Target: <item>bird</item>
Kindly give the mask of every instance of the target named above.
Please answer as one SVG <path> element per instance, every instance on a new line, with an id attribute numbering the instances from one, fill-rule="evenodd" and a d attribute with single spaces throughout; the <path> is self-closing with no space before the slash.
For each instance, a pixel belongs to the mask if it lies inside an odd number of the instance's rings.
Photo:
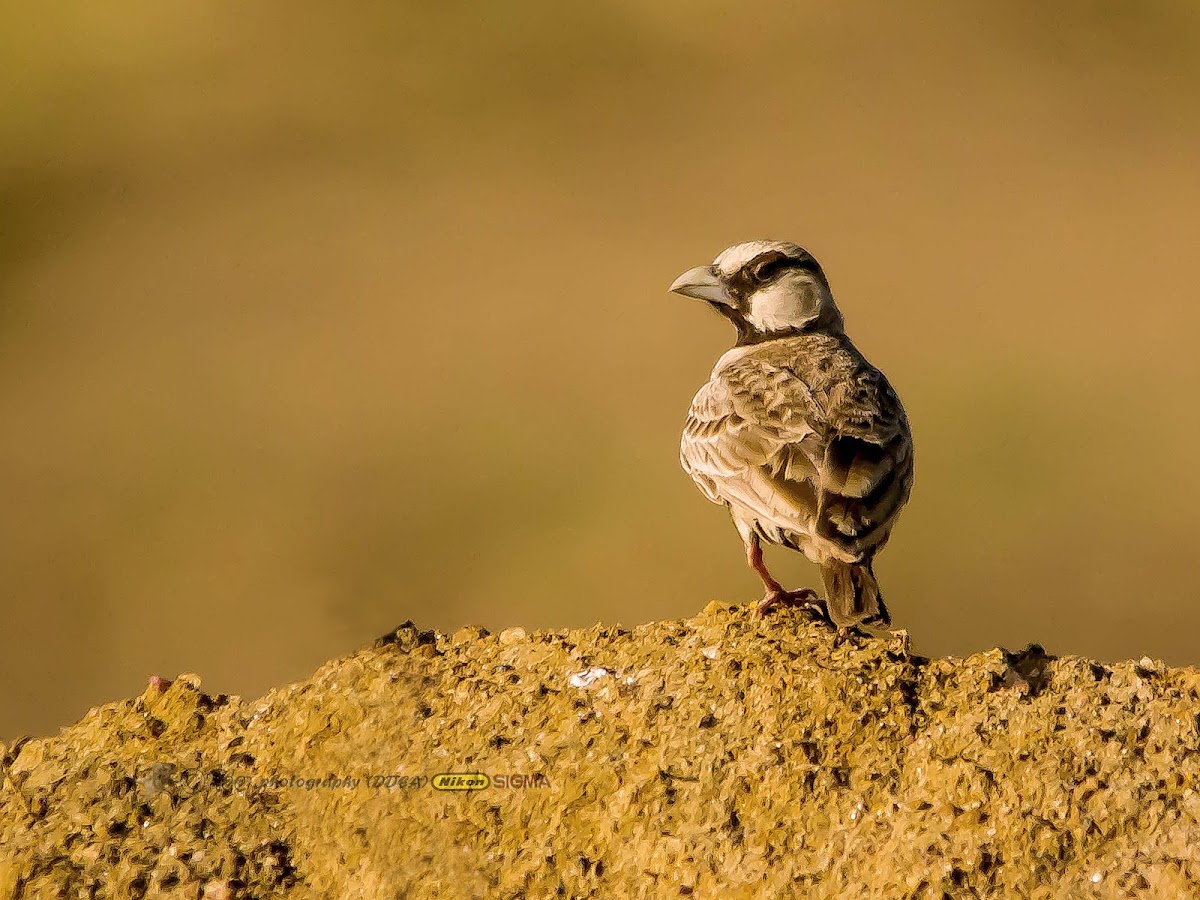
<path id="1" fill-rule="evenodd" d="M 726 248 L 712 262 L 683 272 L 670 286 L 670 292 L 704 301 L 735 326 L 736 344 L 719 358 L 708 380 L 694 396 L 686 418 L 680 446 L 680 464 L 706 498 L 727 507 L 745 547 L 747 561 L 766 589 L 757 609 L 762 615 L 781 605 L 813 606 L 838 629 L 891 625 L 891 618 L 873 570 L 874 557 L 885 545 L 913 487 L 914 457 L 910 425 L 896 390 L 850 340 L 823 269 L 811 253 L 797 244 L 780 241 L 750 241 Z M 763 542 L 799 551 L 819 567 L 824 589 L 823 603 L 812 588 L 788 591 L 769 572 L 762 554 Z"/>

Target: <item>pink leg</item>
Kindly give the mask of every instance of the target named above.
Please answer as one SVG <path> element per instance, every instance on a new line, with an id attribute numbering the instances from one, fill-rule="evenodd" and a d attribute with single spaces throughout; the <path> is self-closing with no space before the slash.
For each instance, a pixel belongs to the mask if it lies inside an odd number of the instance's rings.
<path id="1" fill-rule="evenodd" d="M 753 534 L 747 544 L 747 562 L 763 582 L 765 589 L 764 597 L 757 606 L 758 615 L 765 615 L 778 606 L 791 605 L 815 606 L 823 611 L 817 593 L 808 587 L 793 591 L 786 591 L 770 573 L 765 564 L 759 539 Z"/>

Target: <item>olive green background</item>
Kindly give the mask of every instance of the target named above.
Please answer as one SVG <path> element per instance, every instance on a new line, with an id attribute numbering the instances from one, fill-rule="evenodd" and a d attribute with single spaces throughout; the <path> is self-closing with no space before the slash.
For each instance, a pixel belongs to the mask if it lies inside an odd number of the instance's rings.
<path id="1" fill-rule="evenodd" d="M 854 339 L 901 391 L 917 437 L 917 481 L 912 500 L 877 568 L 895 618 L 923 654 L 960 654 L 1036 640 L 1059 652 L 1200 663 L 1197 603 L 1197 266 L 1200 261 L 1200 15 L 1190 3 L 1154 0 L 1120 15 L 1105 4 L 867 5 L 666 3 L 331 4 L 256 2 L 0 5 L 0 736 L 51 731 L 101 700 L 138 693 L 150 673 L 202 672 L 207 689 L 256 695 L 413 617 L 423 626 L 565 626 L 688 615 L 713 598 L 750 601 L 759 592 L 725 512 L 705 502 L 676 466 L 677 438 L 689 399 L 732 338 L 727 322 L 665 289 L 675 275 L 740 240 L 770 236 L 804 243 L 825 264 Z M 791 583 L 815 582 L 810 566 L 774 554 Z"/>

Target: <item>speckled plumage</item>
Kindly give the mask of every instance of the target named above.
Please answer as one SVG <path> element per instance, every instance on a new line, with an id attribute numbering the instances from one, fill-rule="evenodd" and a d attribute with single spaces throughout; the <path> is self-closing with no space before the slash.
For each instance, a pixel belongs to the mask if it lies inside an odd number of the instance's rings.
<path id="1" fill-rule="evenodd" d="M 708 499 L 727 506 L 768 591 L 769 603 L 787 595 L 754 558 L 760 540 L 798 550 L 821 567 L 826 590 L 826 611 L 841 626 L 890 621 L 870 564 L 886 541 L 911 488 L 913 468 L 911 434 L 901 402 L 883 374 L 868 362 L 846 335 L 823 274 L 809 254 L 794 245 L 757 242 L 726 250 L 709 269 L 729 300 L 709 301 L 738 326 L 740 344 L 720 358 L 708 382 L 696 393 L 686 420 L 680 450 L 681 465 Z M 756 280 L 752 270 L 767 256 L 778 253 L 767 277 Z M 774 314 L 780 308 L 800 311 L 789 318 Z M 771 311 L 760 310 L 762 296 L 770 298 Z"/>

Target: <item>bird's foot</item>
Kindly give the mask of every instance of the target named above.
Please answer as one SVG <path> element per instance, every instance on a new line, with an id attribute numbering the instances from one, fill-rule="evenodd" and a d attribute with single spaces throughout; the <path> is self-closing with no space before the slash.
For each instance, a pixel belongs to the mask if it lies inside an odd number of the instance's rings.
<path id="1" fill-rule="evenodd" d="M 798 607 L 816 613 L 819 618 L 828 621 L 828 613 L 824 603 L 812 588 L 802 588 L 794 591 L 776 590 L 768 590 L 756 608 L 758 615 L 764 616 L 778 607 Z"/>

